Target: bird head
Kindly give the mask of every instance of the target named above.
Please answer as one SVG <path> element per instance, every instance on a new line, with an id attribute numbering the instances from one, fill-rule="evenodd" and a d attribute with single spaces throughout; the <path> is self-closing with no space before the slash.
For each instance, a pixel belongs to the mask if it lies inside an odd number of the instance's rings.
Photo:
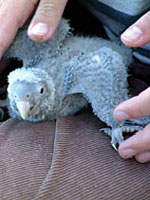
<path id="1" fill-rule="evenodd" d="M 30 69 L 25 69 L 21 68 L 23 69 L 18 69 L 9 74 L 8 81 L 9 81 L 8 90 L 8 96 L 10 109 L 10 113 L 12 117 L 17 116 L 15 117 L 20 118 L 24 120 L 33 121 L 41 121 L 45 119 L 46 117 L 46 112 L 53 109 L 54 101 L 55 90 L 54 85 L 52 79 L 48 76 L 46 72 L 41 70 L 29 68 Z"/>

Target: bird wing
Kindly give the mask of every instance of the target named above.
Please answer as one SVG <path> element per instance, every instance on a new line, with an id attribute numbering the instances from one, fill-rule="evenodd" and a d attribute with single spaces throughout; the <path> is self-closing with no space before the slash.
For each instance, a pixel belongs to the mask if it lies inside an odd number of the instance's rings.
<path id="1" fill-rule="evenodd" d="M 70 67 L 70 71 L 72 71 L 73 76 L 68 76 L 73 78 L 71 79 L 67 78 L 70 82 L 71 88 L 69 93 L 82 93 L 91 105 L 95 114 L 104 122 L 108 125 L 114 127 L 119 123 L 115 121 L 113 117 L 113 112 L 116 105 L 128 98 L 127 79 L 127 67 L 121 55 L 110 48 L 104 47 L 91 54 L 85 56 L 85 54 L 82 58 L 78 58 L 71 63 L 79 63 L 75 69 Z"/>

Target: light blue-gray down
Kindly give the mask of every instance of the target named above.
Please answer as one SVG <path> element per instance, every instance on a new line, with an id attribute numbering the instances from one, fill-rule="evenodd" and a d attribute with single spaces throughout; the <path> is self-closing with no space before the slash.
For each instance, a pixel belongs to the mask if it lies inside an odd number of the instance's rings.
<path id="1" fill-rule="evenodd" d="M 63 19 L 60 24 L 52 40 L 44 43 L 37 43 L 29 39 L 27 35 L 26 26 L 20 30 L 16 38 L 13 43 L 5 54 L 3 58 L 17 58 L 23 61 L 23 67 L 10 73 L 8 80 L 9 83 L 8 88 L 9 112 L 11 117 L 34 122 L 48 120 L 53 120 L 60 116 L 72 115 L 90 103 L 94 114 L 101 120 L 107 124 L 110 128 L 102 129 L 112 138 L 111 142 L 114 148 L 123 141 L 123 132 L 132 132 L 137 131 L 150 121 L 148 118 L 133 120 L 126 122 L 119 122 L 113 119 L 113 114 L 114 108 L 121 102 L 129 98 L 128 94 L 127 75 L 127 69 L 132 60 L 130 50 L 128 49 L 98 37 L 94 37 L 75 36 L 71 33 L 69 24 L 67 20 Z"/>

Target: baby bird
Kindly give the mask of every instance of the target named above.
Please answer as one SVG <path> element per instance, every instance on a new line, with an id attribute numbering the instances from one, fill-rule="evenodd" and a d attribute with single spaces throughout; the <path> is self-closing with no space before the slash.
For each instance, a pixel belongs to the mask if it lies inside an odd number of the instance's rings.
<path id="1" fill-rule="evenodd" d="M 102 129 L 112 138 L 111 143 L 114 148 L 124 140 L 123 136 L 123 132 L 134 132 L 139 130 L 149 122 L 149 118 L 144 118 L 121 122 L 114 120 L 113 115 L 114 108 L 121 102 L 129 98 L 128 94 L 127 75 L 128 77 L 127 70 L 128 66 L 131 62 L 131 54 L 129 49 L 122 47 L 107 40 L 97 37 L 91 37 L 75 36 L 71 34 L 69 23 L 63 18 L 52 40 L 41 44 L 30 40 L 26 35 L 27 26 L 20 30 L 16 38 L 11 46 L 5 54 L 3 58 L 17 58 L 23 61 L 23 67 L 10 73 L 8 77 L 8 90 L 9 112 L 11 117 L 25 120 L 33 122 L 49 120 L 54 120 L 59 116 L 63 116 L 72 115 L 90 103 L 94 113 L 98 118 L 107 124 L 110 128 Z"/>

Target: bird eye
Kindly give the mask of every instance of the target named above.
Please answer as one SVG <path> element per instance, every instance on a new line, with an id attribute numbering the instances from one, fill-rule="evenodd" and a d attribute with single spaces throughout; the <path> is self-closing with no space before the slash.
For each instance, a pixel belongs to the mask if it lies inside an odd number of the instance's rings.
<path id="1" fill-rule="evenodd" d="M 41 94 L 45 93 L 44 92 L 44 88 L 41 88 L 40 93 Z"/>
<path id="2" fill-rule="evenodd" d="M 31 96 L 28 94 L 27 93 L 26 98 L 29 98 Z"/>

